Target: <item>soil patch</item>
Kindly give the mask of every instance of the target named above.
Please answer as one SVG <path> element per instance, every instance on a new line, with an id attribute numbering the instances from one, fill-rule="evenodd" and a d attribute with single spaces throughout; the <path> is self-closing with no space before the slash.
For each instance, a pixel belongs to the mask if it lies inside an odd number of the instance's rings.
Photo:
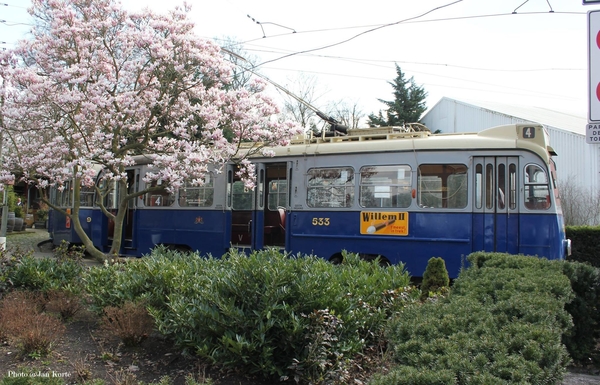
<path id="1" fill-rule="evenodd" d="M 258 379 L 252 379 L 240 374 L 222 372 L 209 366 L 199 358 L 182 354 L 181 350 L 174 347 L 172 343 L 158 334 L 152 334 L 138 347 L 126 347 L 115 337 L 111 336 L 100 327 L 97 317 L 92 313 L 85 311 L 76 315 L 74 319 L 66 324 L 66 333 L 56 340 L 49 355 L 41 357 L 33 355 L 21 355 L 17 346 L 3 339 L 0 346 L 0 378 L 7 376 L 22 376 L 33 373 L 39 376 L 51 376 L 64 378 L 66 383 L 79 383 L 85 380 L 102 379 L 108 384 L 134 383 L 133 379 L 147 383 L 158 382 L 163 376 L 167 376 L 176 384 L 184 384 L 186 376 L 191 376 L 200 383 L 209 378 L 216 384 L 229 385 L 265 385 L 269 383 Z"/>

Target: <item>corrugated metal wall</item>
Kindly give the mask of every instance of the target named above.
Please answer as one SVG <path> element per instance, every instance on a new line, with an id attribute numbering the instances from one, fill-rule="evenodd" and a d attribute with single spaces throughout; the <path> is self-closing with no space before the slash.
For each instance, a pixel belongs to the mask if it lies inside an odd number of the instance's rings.
<path id="1" fill-rule="evenodd" d="M 507 124 L 522 123 L 527 121 L 514 117 L 487 109 L 471 105 L 450 99 L 444 98 L 425 115 L 421 122 L 433 131 L 439 130 L 443 133 L 470 132 L 477 132 L 490 127 Z"/>
<path id="2" fill-rule="evenodd" d="M 600 145 L 586 143 L 586 136 L 546 124 L 550 135 L 551 145 L 559 155 L 554 158 L 557 166 L 558 183 L 576 181 L 580 186 L 591 191 L 600 191 Z M 443 133 L 468 132 L 477 132 L 487 128 L 505 124 L 523 123 L 528 121 L 501 113 L 444 97 L 440 102 L 427 112 L 421 122 L 433 131 L 439 130 Z"/>

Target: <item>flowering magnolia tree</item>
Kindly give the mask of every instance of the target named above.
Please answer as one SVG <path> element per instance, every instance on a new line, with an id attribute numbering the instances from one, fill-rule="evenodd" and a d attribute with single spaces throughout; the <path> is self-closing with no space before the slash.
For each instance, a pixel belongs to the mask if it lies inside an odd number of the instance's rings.
<path id="1" fill-rule="evenodd" d="M 0 69 L 2 82 L 0 126 L 4 142 L 4 160 L 0 174 L 0 182 L 9 183 L 18 178 L 41 189 L 56 187 L 73 191 L 71 211 L 53 205 L 68 216 L 88 251 L 97 258 L 104 259 L 120 251 L 124 219 L 130 199 L 161 189 L 173 192 L 187 182 L 201 186 L 209 166 L 233 162 L 239 164 L 239 175 L 248 187 L 253 188 L 254 168 L 246 158 L 254 152 L 266 152 L 268 146 L 287 144 L 290 138 L 301 131 L 294 125 L 273 119 L 279 111 L 273 101 L 264 94 L 265 83 L 258 79 L 242 89 L 232 87 L 232 67 L 223 57 L 218 46 L 194 35 L 192 22 L 186 18 L 187 6 L 178 8 L 166 15 L 155 14 L 148 10 L 135 14 L 126 12 L 116 0 L 32 0 L 31 15 L 36 19 L 31 39 L 20 42 L 14 50 L 3 52 Z M 113 243 L 109 255 L 96 249 L 82 227 L 78 216 L 81 188 L 95 188 L 96 203 L 115 224 Z M 129 193 L 126 168 L 134 164 L 135 155 L 145 155 L 153 171 L 146 175 L 146 189 Z M 116 188 L 119 192 L 117 210 L 109 210 L 103 206 L 104 198 Z M 251 152 L 239 150 L 243 142 L 256 142 Z"/>

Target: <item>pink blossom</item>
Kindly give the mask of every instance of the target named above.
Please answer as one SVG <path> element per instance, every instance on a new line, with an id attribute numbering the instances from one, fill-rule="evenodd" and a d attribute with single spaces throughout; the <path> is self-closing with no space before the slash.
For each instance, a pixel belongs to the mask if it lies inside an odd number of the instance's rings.
<path id="1" fill-rule="evenodd" d="M 43 188 L 54 186 L 61 188 L 74 177 L 83 186 L 92 187 L 99 168 L 103 168 L 102 179 L 109 182 L 126 178 L 125 168 L 134 164 L 134 155 L 147 154 L 153 171 L 145 176 L 145 181 L 161 180 L 169 191 L 175 191 L 187 182 L 201 184 L 210 168 L 217 172 L 225 162 L 235 162 L 247 188 L 254 188 L 255 170 L 247 156 L 253 154 L 238 152 L 240 143 L 251 141 L 256 144 L 256 150 L 286 144 L 301 129 L 290 122 L 282 123 L 275 118 L 279 111 L 275 103 L 265 92 L 266 83 L 259 78 L 247 89 L 232 89 L 229 85 L 233 71 L 231 65 L 223 58 L 218 45 L 193 35 L 193 23 L 187 19 L 188 6 L 178 7 L 165 16 L 146 10 L 136 13 L 127 13 L 116 0 L 32 0 L 31 14 L 36 20 L 31 40 L 21 40 L 14 49 L 0 53 L 0 77 L 3 81 L 0 90 L 5 101 L 1 108 L 5 125 L 1 128 L 6 142 L 13 146 L 5 153 L 0 176 L 0 182 L 9 182 L 16 172 L 24 177 L 25 181 Z M 272 151 L 264 150 L 262 154 L 273 155 Z"/>

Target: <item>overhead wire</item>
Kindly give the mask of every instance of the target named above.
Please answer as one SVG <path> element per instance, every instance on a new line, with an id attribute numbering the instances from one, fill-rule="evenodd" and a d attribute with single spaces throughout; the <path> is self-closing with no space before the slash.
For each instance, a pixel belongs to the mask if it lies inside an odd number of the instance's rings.
<path id="1" fill-rule="evenodd" d="M 21 6 L 5 3 L 0 3 L 0 6 L 14 7 L 15 8 L 27 9 L 28 7 Z"/>
<path id="2" fill-rule="evenodd" d="M 15 22 L 10 22 L 6 20 L 0 20 L 0 23 L 4 24 L 7 26 L 26 25 L 30 26 L 33 24 L 29 23 Z M 0 3 L 0 6 L 3 6 L 13 8 L 27 9 L 28 7 L 19 6 L 6 3 Z"/>
<path id="3" fill-rule="evenodd" d="M 247 16 L 262 27 L 262 24 L 273 24 L 291 30 L 293 34 L 317 33 L 322 32 L 362 28 L 370 28 L 351 37 L 333 44 L 306 50 L 293 52 L 288 53 L 280 57 L 260 63 L 256 67 L 292 56 L 299 55 L 314 55 L 313 52 L 335 46 L 343 44 L 365 34 L 379 30 L 388 27 L 402 24 L 425 23 L 481 18 L 514 16 L 515 12 L 511 13 L 503 13 L 429 19 L 422 20 L 423 17 L 437 10 L 454 5 L 463 1 L 457 0 L 441 6 L 433 8 L 419 15 L 395 22 L 391 23 L 372 25 L 355 26 L 305 31 L 298 31 L 295 29 L 287 27 L 277 23 L 267 22 L 260 22 L 248 15 Z M 389 62 L 409 64 L 437 66 L 485 71 L 517 72 L 536 71 L 544 70 L 553 71 L 557 71 L 580 70 L 566 68 L 524 69 L 485 68 L 455 65 L 446 63 L 433 63 L 413 62 L 397 60 L 375 61 L 377 62 Z M 370 65 L 378 65 L 371 63 L 375 60 L 369 59 L 362 59 L 339 57 L 324 55 L 315 55 L 324 58 L 341 60 Z M 517 13 L 522 16 L 526 15 L 545 14 L 551 13 L 558 14 L 586 14 L 581 12 L 554 12 L 549 0 L 545 0 L 550 8 L 550 12 L 531 12 Z M 290 33 L 269 36 L 265 36 L 263 28 L 263 36 L 260 40 L 282 36 L 290 35 Z M 10 26 L 23 25 L 32 25 L 25 23 L 18 23 L 10 24 L 4 20 L 0 20 L 0 23 Z M 0 2 L 0 6 L 6 6 L 26 9 L 27 7 L 18 6 Z M 243 45 L 260 39 L 253 39 L 241 43 Z M 530 0 L 527 0 L 514 10 L 519 9 Z M 333 74 L 339 76 L 348 76 L 355 77 L 357 76 L 347 75 Z"/>
<path id="4" fill-rule="evenodd" d="M 462 1 L 460 0 L 437 7 L 417 16 L 407 19 L 392 23 L 377 25 L 370 29 L 362 32 L 342 41 L 324 46 L 306 50 L 292 52 L 274 59 L 268 60 L 255 66 L 255 68 L 276 61 L 289 57 L 299 55 L 313 55 L 311 53 L 320 50 L 343 44 L 367 33 L 373 32 L 382 28 L 400 24 L 424 23 L 481 18 L 513 16 L 519 8 L 530 0 L 527 0 L 511 13 L 503 13 L 480 15 L 475 15 L 447 18 L 420 20 L 420 18 L 437 10 L 443 8 L 450 6 Z M 400 61 L 393 61 L 395 63 L 430 65 L 485 71 L 518 72 L 559 71 L 576 71 L 584 69 L 571 68 L 511 69 L 500 68 L 496 69 L 455 65 L 443 63 L 424 63 Z M 518 15 L 530 15 L 554 13 L 555 14 L 586 14 L 581 12 L 554 12 L 549 0 L 546 1 L 550 9 L 548 12 L 532 12 L 518 13 Z M 314 55 L 320 57 L 351 61 L 364 64 L 372 65 L 368 59 L 357 59 L 338 57 L 323 55 Z M 299 31 L 294 30 L 294 33 L 309 33 L 358 28 L 366 28 L 364 27 L 355 26 L 353 27 L 348 27 L 307 31 Z M 506 88 L 501 85 L 497 85 L 481 82 L 474 82 L 484 84 Z M 435 76 L 442 76 L 420 71 L 415 72 Z M 473 82 L 469 79 L 451 78 L 456 80 Z M 245 41 L 243 44 L 250 43 L 259 39 Z M 270 37 L 284 36 L 290 34 L 281 34 Z M 315 71 L 308 71 L 312 73 L 322 73 Z M 531 92 L 526 90 L 514 89 L 521 91 Z M 344 76 L 346 75 L 332 74 L 338 76 Z M 465 88 L 463 87 L 451 87 L 454 88 Z M 393 62 L 390 60 L 385 62 Z"/>
<path id="5" fill-rule="evenodd" d="M 523 92 L 528 95 L 547 96 L 552 96 L 558 98 L 564 98 L 572 100 L 576 100 L 573 98 L 569 98 L 561 94 L 550 94 L 546 92 L 538 92 L 520 88 L 513 87 L 509 87 L 505 85 L 478 81 L 456 77 L 434 74 L 421 71 L 410 71 L 412 72 L 432 76 L 441 77 L 447 80 L 452 80 L 459 81 L 462 83 L 471 83 L 479 85 L 498 87 L 509 91 L 505 91 L 497 90 L 493 92 L 506 94 L 513 93 L 509 90 Z M 319 71 L 301 71 L 304 73 L 332 76 L 338 76 L 346 78 L 366 79 L 377 80 L 383 80 L 388 81 L 385 79 L 365 76 L 351 75 L 343 75 L 335 73 L 327 73 Z M 454 89 L 475 90 L 482 90 L 479 88 L 452 85 L 436 84 L 438 83 L 426 82 L 427 85 Z M 268 67 L 269 70 L 284 71 L 289 71 L 289 69 L 273 67 Z"/>
<path id="6" fill-rule="evenodd" d="M 557 12 L 552 10 L 547 12 L 535 11 L 531 12 L 513 13 L 514 12 L 488 14 L 463 16 L 439 18 L 422 20 L 413 20 L 409 19 L 392 23 L 368 25 L 362 25 L 341 27 L 320 29 L 301 31 L 296 31 L 293 33 L 299 35 L 303 34 L 329 32 L 355 29 L 372 28 L 371 30 L 365 31 L 347 40 L 348 41 L 363 34 L 382 28 L 389 26 L 401 24 L 413 24 L 446 21 L 453 21 L 462 20 L 483 18 L 504 17 L 509 16 L 513 17 L 516 15 L 521 16 L 544 15 L 551 13 L 558 15 L 585 15 L 587 12 L 573 12 L 561 11 Z M 266 37 L 271 39 L 276 37 L 289 36 L 291 33 L 283 33 Z M 263 38 L 256 38 L 241 42 L 241 44 L 251 43 L 251 42 L 263 40 Z M 336 44 L 341 44 L 347 41 L 343 41 Z"/>
<path id="7" fill-rule="evenodd" d="M 459 20 L 479 18 L 499 17 L 512 16 L 516 13 L 502 13 L 464 16 L 456 17 L 421 20 L 416 19 L 434 11 L 441 7 L 438 7 L 413 18 L 393 23 L 363 26 L 357 26 L 305 31 L 295 31 L 292 33 L 299 34 L 312 33 L 360 28 L 374 28 L 363 32 L 343 41 L 323 47 L 301 51 L 294 51 L 286 54 L 278 58 L 266 61 L 257 65 L 258 67 L 268 63 L 292 56 L 306 56 L 311 55 L 311 52 L 342 44 L 368 32 L 372 32 L 378 29 L 393 25 L 401 24 L 424 23 Z M 559 70 L 563 71 L 572 70 L 582 70 L 571 68 L 513 69 L 504 69 L 500 68 L 494 69 L 489 69 L 478 67 L 474 67 L 462 66 L 444 63 L 423 63 L 394 60 L 390 62 L 413 64 L 435 65 L 439 66 L 468 69 L 487 71 L 518 72 L 548 70 Z M 554 12 L 548 0 L 547 1 L 551 11 L 547 12 L 534 12 L 518 13 L 518 15 L 533 15 L 553 13 L 556 14 L 570 14 L 577 15 L 586 14 L 583 12 Z M 330 58 L 337 58 L 343 60 L 348 60 L 358 62 L 367 62 L 371 60 L 367 59 L 353 59 L 323 55 L 315 55 L 319 57 Z M 255 39 L 246 41 L 239 43 L 242 45 L 263 39 Z M 289 33 L 284 34 L 269 36 L 270 38 L 289 35 Z M 269 52 L 265 50 L 256 50 L 248 49 L 248 51 Z M 455 4 L 451 3 L 443 6 L 445 7 Z M 269 51 L 275 53 L 278 51 Z"/>
<path id="8" fill-rule="evenodd" d="M 464 0 L 457 0 L 450 3 L 440 6 L 431 9 L 419 15 L 396 22 L 390 23 L 367 30 L 362 32 L 342 41 L 335 43 L 307 50 L 300 51 L 283 56 L 278 58 L 266 61 L 255 66 L 257 67 L 292 56 L 302 53 L 312 52 L 332 47 L 346 43 L 359 37 L 365 34 L 373 32 L 377 30 L 395 25 L 400 24 L 407 21 L 417 19 L 443 8 L 445 8 L 461 2 Z"/>
<path id="9" fill-rule="evenodd" d="M 306 54 L 302 54 L 299 56 L 307 56 L 345 61 L 361 64 L 376 66 L 379 66 L 375 63 L 396 63 L 434 66 L 482 71 L 505 72 L 525 72 L 548 71 L 574 71 L 584 70 L 584 68 L 519 68 L 487 68 L 470 66 L 466 66 L 446 63 L 424 62 L 418 62 L 402 60 L 382 59 L 366 59 L 347 57 L 336 55 L 331 55 L 313 54 L 310 53 Z M 282 49 L 276 50 L 265 50 L 248 48 L 246 51 L 253 52 L 277 53 L 281 54 L 287 52 L 291 52 Z M 389 68 L 386 65 L 385 68 Z"/>

